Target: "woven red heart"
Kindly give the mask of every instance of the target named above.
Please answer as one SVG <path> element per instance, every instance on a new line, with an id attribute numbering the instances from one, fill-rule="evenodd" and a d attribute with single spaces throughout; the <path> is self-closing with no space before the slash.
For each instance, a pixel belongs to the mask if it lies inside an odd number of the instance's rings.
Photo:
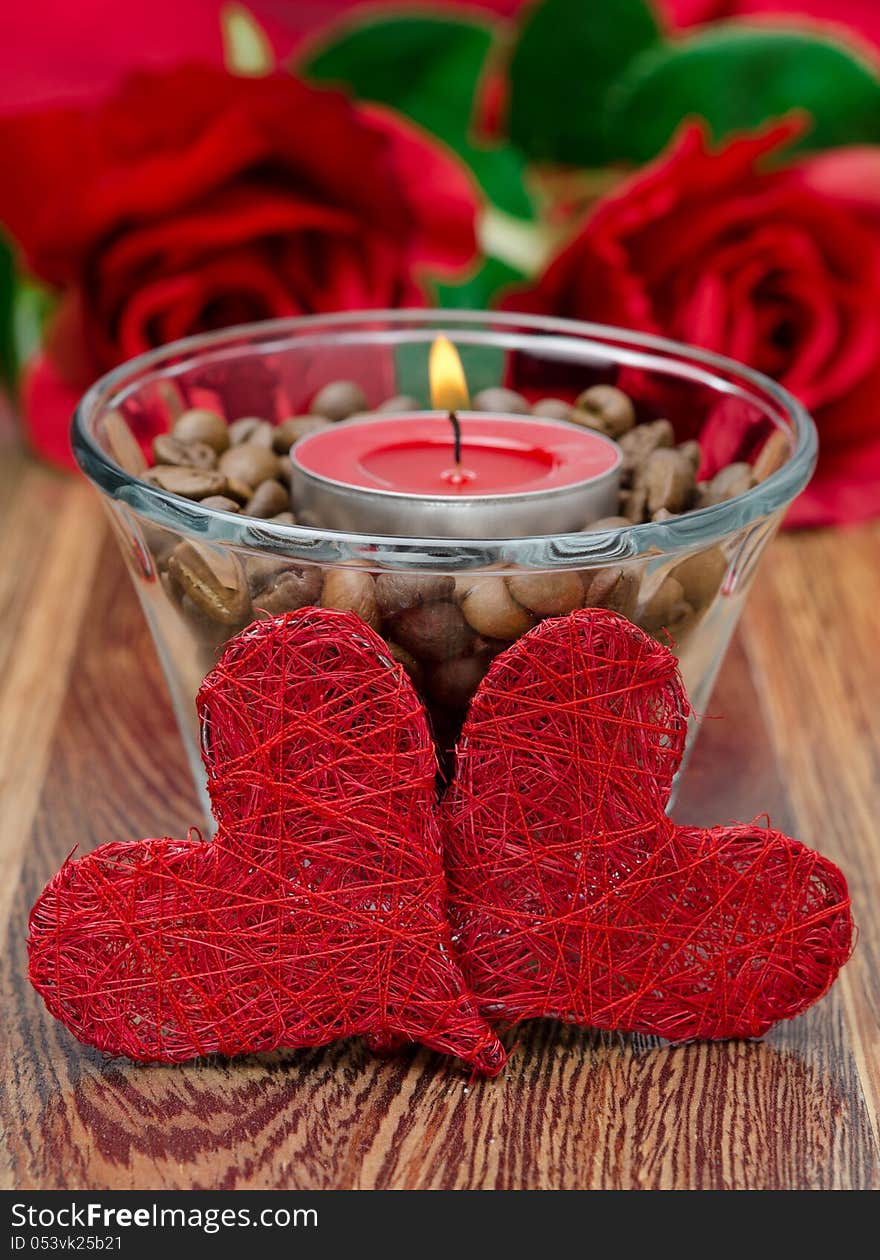
<path id="1" fill-rule="evenodd" d="M 499 1041 L 479 1016 L 453 957 L 444 906 L 446 893 L 434 800 L 435 759 L 424 712 L 403 671 L 390 660 L 382 640 L 353 614 L 308 608 L 272 621 L 256 622 L 235 638 L 203 685 L 198 702 L 213 811 L 220 827 L 214 841 L 159 839 L 109 844 L 63 867 L 43 892 L 30 916 L 30 975 L 50 1010 L 86 1043 L 140 1060 L 179 1061 L 213 1052 L 227 1054 L 318 1045 L 357 1033 L 379 1049 L 410 1039 L 463 1058 L 484 1074 L 497 1074 L 506 1059 Z"/>
<path id="2" fill-rule="evenodd" d="M 456 777 L 444 806 L 444 842 L 454 934 L 466 975 L 488 1019 L 510 1022 L 546 1015 L 596 1027 L 657 1034 L 673 1039 L 746 1037 L 764 1034 L 776 1021 L 798 1015 L 826 991 L 851 951 L 852 925 L 845 878 L 832 863 L 793 839 L 755 825 L 702 829 L 675 827 L 665 815 L 671 783 L 682 757 L 689 707 L 673 655 L 633 625 L 606 610 L 587 609 L 541 624 L 495 660 L 471 706 L 460 744 Z"/>

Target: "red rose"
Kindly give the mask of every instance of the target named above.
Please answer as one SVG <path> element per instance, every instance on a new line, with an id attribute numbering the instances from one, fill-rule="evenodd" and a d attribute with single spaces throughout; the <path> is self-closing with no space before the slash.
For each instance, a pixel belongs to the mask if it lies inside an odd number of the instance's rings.
<path id="1" fill-rule="evenodd" d="M 61 303 L 47 338 L 49 362 L 37 368 L 41 397 L 56 397 L 59 380 L 77 389 L 117 362 L 163 342 L 204 329 L 278 316 L 334 310 L 419 304 L 424 299 L 423 270 L 450 271 L 467 264 L 475 250 L 476 195 L 465 170 L 411 127 L 378 108 L 356 107 L 338 92 L 315 89 L 286 76 L 246 80 L 203 66 L 132 77 L 118 95 L 96 108 L 43 111 L 0 122 L 1 169 L 17 173 L 0 188 L 0 219 L 21 246 L 30 270 L 61 292 Z M 70 419 L 55 408 L 32 418 L 37 444 L 46 449 Z"/>
<path id="2" fill-rule="evenodd" d="M 816 524 L 865 518 L 880 509 L 880 304 L 880 149 L 840 150 L 768 170 L 764 160 L 790 138 L 797 127 L 783 123 L 709 152 L 699 125 L 687 124 L 664 155 L 597 205 L 579 234 L 553 261 L 529 293 L 515 295 L 510 304 L 541 312 L 602 322 L 658 333 L 732 356 L 776 378 L 810 407 L 820 431 L 820 464 L 815 480 L 790 511 L 789 523 Z"/>
<path id="3" fill-rule="evenodd" d="M 736 18 L 753 24 L 756 18 L 774 26 L 808 28 L 811 22 L 826 24 L 836 29 L 828 32 L 846 38 L 854 34 L 875 47 L 880 47 L 880 6 L 876 0 L 659 0 L 659 7 L 667 16 L 671 25 L 681 27 Z"/>

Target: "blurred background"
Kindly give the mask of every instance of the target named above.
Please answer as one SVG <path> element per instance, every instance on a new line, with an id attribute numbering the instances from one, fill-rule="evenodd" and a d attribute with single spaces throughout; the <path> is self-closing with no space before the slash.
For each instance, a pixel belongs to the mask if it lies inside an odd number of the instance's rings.
<path id="1" fill-rule="evenodd" d="M 7 10 L 0 53 L 0 360 L 5 393 L 32 447 L 48 460 L 67 465 L 69 414 L 79 394 L 99 373 L 151 346 L 203 329 L 282 315 L 389 306 L 504 307 L 592 320 L 660 333 L 729 354 L 775 377 L 801 398 L 817 419 L 822 446 L 818 475 L 788 517 L 793 525 L 841 524 L 873 516 L 880 507 L 880 9 L 875 0 L 532 0 L 370 4 L 339 0 L 255 0 L 248 6 L 204 0 L 152 0 L 149 5 L 33 0 Z"/>

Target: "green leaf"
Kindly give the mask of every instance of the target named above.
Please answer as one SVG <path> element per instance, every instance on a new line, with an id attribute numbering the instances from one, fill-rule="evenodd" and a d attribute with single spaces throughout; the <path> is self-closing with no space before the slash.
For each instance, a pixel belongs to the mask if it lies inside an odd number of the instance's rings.
<path id="1" fill-rule="evenodd" d="M 605 95 L 634 58 L 659 40 L 659 30 L 647 0 L 546 0 L 526 18 L 511 61 L 509 127 L 512 138 L 531 158 L 592 167 L 601 165 L 617 156 L 607 148 L 603 119 Z"/>
<path id="2" fill-rule="evenodd" d="M 488 258 L 471 276 L 461 283 L 453 285 L 438 283 L 434 285 L 440 306 L 449 309 L 488 309 L 501 289 L 524 280 L 524 274 L 519 270 L 496 258 Z"/>
<path id="3" fill-rule="evenodd" d="M 397 392 L 416 398 L 424 408 L 430 408 L 430 392 L 428 370 L 430 342 L 410 342 L 398 345 L 395 350 Z M 504 380 L 505 352 L 501 346 L 461 344 L 452 339 L 461 359 L 471 398 L 483 389 L 502 384 Z"/>
<path id="4" fill-rule="evenodd" d="M 349 28 L 333 42 L 311 53 L 300 69 L 311 80 L 347 87 L 356 97 L 393 107 L 449 145 L 471 168 L 489 198 L 507 212 L 520 217 L 532 217 L 532 208 L 524 187 L 522 158 L 510 145 L 486 147 L 473 143 L 471 129 L 478 85 L 494 39 L 490 27 L 479 22 L 443 18 L 427 15 L 369 19 Z"/>
<path id="5" fill-rule="evenodd" d="M 0 378 L 11 384 L 15 379 L 17 363 L 14 336 L 14 305 L 16 281 L 16 270 L 15 257 L 10 244 L 4 234 L 0 231 Z"/>
<path id="6" fill-rule="evenodd" d="M 706 119 L 716 141 L 734 132 L 755 127 L 796 107 L 810 112 L 814 126 L 800 142 L 800 147 L 819 149 L 844 144 L 880 141 L 880 80 L 865 63 L 830 41 L 800 32 L 750 29 L 722 25 L 689 39 L 650 50 L 635 61 L 610 96 L 607 118 L 608 146 L 617 156 L 642 162 L 658 154 L 684 118 L 695 115 Z"/>

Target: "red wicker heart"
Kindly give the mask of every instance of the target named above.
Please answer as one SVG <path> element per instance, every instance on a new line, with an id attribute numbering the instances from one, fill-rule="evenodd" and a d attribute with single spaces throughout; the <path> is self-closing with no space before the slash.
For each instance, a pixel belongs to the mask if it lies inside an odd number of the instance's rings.
<path id="1" fill-rule="evenodd" d="M 159 839 L 109 844 L 63 867 L 42 893 L 30 917 L 30 977 L 51 1011 L 86 1043 L 139 1060 L 178 1061 L 213 1052 L 229 1054 L 320 1044 L 359 1033 L 378 1049 L 409 1039 L 460 1057 L 485 1074 L 496 1074 L 506 1060 L 502 1046 L 479 1016 L 453 957 L 445 911 L 445 887 L 434 799 L 435 756 L 422 707 L 402 670 L 389 659 L 383 641 L 353 614 L 310 609 L 255 623 L 235 638 L 203 685 L 198 702 L 212 805 L 219 827 L 215 841 Z"/>
<path id="2" fill-rule="evenodd" d="M 852 924 L 845 878 L 831 862 L 792 839 L 754 825 L 701 830 L 674 826 L 665 815 L 672 777 L 681 762 L 689 707 L 672 654 L 630 623 L 606 610 L 587 609 L 541 624 L 495 660 L 471 706 L 460 744 L 456 777 L 443 808 L 444 846 L 454 933 L 466 975 L 488 1019 L 507 1022 L 548 1015 L 590 1026 L 658 1034 L 674 1039 L 746 1037 L 764 1034 L 776 1021 L 798 1015 L 827 990 L 851 950 Z"/>

